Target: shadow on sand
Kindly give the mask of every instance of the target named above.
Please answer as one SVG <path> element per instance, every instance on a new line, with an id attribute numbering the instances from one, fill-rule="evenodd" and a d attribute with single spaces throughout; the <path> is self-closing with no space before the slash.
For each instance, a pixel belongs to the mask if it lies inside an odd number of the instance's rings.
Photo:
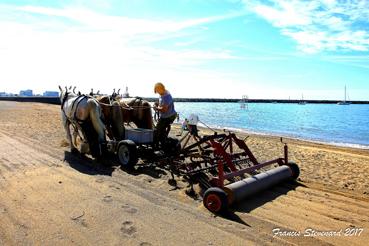
<path id="1" fill-rule="evenodd" d="M 115 169 L 119 168 L 128 174 L 136 176 L 141 175 L 146 175 L 151 177 L 157 179 L 167 174 L 164 170 L 154 165 L 148 164 L 140 164 L 133 168 L 125 168 L 120 165 L 116 156 L 108 154 L 102 159 L 97 160 L 83 154 L 66 151 L 64 153 L 64 159 L 69 165 L 69 166 L 82 173 L 90 175 L 102 175 L 111 176 Z"/>
<path id="2" fill-rule="evenodd" d="M 139 164 L 134 168 L 125 168 L 121 166 L 121 169 L 127 173 L 131 175 L 137 176 L 140 175 L 147 175 L 153 178 L 157 179 L 162 177 L 163 176 L 167 175 L 167 174 L 163 169 L 151 164 Z"/>
<path id="3" fill-rule="evenodd" d="M 233 205 L 231 209 L 238 212 L 248 213 L 261 206 L 278 198 L 278 197 L 286 195 L 287 193 L 291 191 L 296 190 L 297 187 L 306 187 L 306 186 L 296 181 L 286 181 L 284 182 L 276 185 L 268 189 L 255 194 L 252 196 L 238 203 Z"/>
<path id="4" fill-rule="evenodd" d="M 114 169 L 112 165 L 111 164 L 107 165 L 109 162 L 111 158 L 106 159 L 102 160 L 96 160 L 92 159 L 87 156 L 77 153 L 66 151 L 64 153 L 64 159 L 69 165 L 69 166 L 82 173 L 90 175 L 104 175 L 111 176 Z"/>
<path id="5" fill-rule="evenodd" d="M 248 213 L 259 207 L 260 207 L 267 203 L 271 202 L 281 196 L 285 195 L 289 192 L 294 190 L 298 187 L 306 187 L 306 186 L 296 181 L 286 181 L 268 189 L 255 194 L 238 203 L 234 204 L 230 207 L 228 211 L 219 216 L 225 219 L 233 221 L 241 224 L 250 227 L 250 225 L 240 218 L 236 213 L 240 214 L 241 213 Z"/>

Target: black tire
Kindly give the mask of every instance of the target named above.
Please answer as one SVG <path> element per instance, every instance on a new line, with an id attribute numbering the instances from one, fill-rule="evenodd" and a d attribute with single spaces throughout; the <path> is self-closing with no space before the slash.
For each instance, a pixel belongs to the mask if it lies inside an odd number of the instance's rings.
<path id="1" fill-rule="evenodd" d="M 227 211 L 228 207 L 228 202 L 227 195 L 225 191 L 217 187 L 211 187 L 205 191 L 203 198 L 203 203 L 206 208 L 213 213 L 217 214 L 221 214 Z"/>
<path id="2" fill-rule="evenodd" d="M 292 174 L 292 178 L 296 180 L 299 176 L 300 175 L 300 171 L 298 165 L 296 163 L 292 162 L 289 162 L 285 165 L 289 166 L 289 167 L 291 170 Z"/>
<path id="3" fill-rule="evenodd" d="M 137 164 L 138 160 L 138 156 L 136 144 L 133 141 L 129 140 L 122 140 L 121 142 L 120 140 L 117 150 L 117 155 L 121 165 L 126 168 L 132 168 Z"/>

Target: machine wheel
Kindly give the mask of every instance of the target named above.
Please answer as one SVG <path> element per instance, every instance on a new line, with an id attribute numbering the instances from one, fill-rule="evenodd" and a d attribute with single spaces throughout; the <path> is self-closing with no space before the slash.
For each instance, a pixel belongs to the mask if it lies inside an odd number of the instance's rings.
<path id="1" fill-rule="evenodd" d="M 117 154 L 120 162 L 123 167 L 129 168 L 133 168 L 138 161 L 138 157 L 136 144 L 133 141 L 129 140 L 123 140 L 121 141 L 120 142 L 117 150 Z"/>
<path id="2" fill-rule="evenodd" d="M 297 164 L 293 162 L 288 162 L 288 164 L 286 164 L 291 170 L 292 174 L 292 178 L 297 179 L 300 173 L 300 172 L 299 168 Z"/>
<path id="3" fill-rule="evenodd" d="M 203 201 L 204 206 L 211 212 L 216 214 L 220 214 L 226 211 L 228 207 L 228 202 L 227 195 L 225 191 L 217 187 L 214 187 L 207 189 L 204 194 Z"/>

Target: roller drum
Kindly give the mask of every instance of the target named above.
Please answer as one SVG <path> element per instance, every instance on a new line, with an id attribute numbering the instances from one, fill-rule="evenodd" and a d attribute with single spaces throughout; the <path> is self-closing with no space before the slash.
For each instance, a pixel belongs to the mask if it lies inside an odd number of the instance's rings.
<path id="1" fill-rule="evenodd" d="M 289 166 L 285 165 L 278 167 L 245 179 L 226 185 L 225 189 L 230 196 L 230 201 L 231 203 L 240 201 L 247 197 L 252 195 L 258 192 L 266 189 L 282 181 L 293 177 L 293 172 Z"/>

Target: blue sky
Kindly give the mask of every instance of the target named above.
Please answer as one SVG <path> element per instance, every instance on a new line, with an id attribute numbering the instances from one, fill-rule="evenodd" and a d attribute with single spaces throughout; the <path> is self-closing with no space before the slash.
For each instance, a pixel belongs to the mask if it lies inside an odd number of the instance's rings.
<path id="1" fill-rule="evenodd" d="M 299 99 L 303 93 L 305 99 L 342 99 L 344 85 L 348 87 L 349 98 L 353 100 L 369 100 L 369 1 L 345 1 L 317 0 L 305 1 L 253 0 L 249 1 L 225 0 L 185 0 L 169 1 L 125 0 L 104 1 L 100 0 L 58 1 L 0 1 L 0 91 L 16 92 L 29 88 L 38 93 L 48 90 L 56 90 L 58 85 L 76 85 L 79 90 L 87 93 L 92 88 L 108 93 L 113 89 L 128 86 L 131 94 L 141 96 L 154 96 L 152 85 L 161 80 L 175 97 L 196 97 L 239 98 L 245 95 L 251 98 L 284 98 Z"/>

